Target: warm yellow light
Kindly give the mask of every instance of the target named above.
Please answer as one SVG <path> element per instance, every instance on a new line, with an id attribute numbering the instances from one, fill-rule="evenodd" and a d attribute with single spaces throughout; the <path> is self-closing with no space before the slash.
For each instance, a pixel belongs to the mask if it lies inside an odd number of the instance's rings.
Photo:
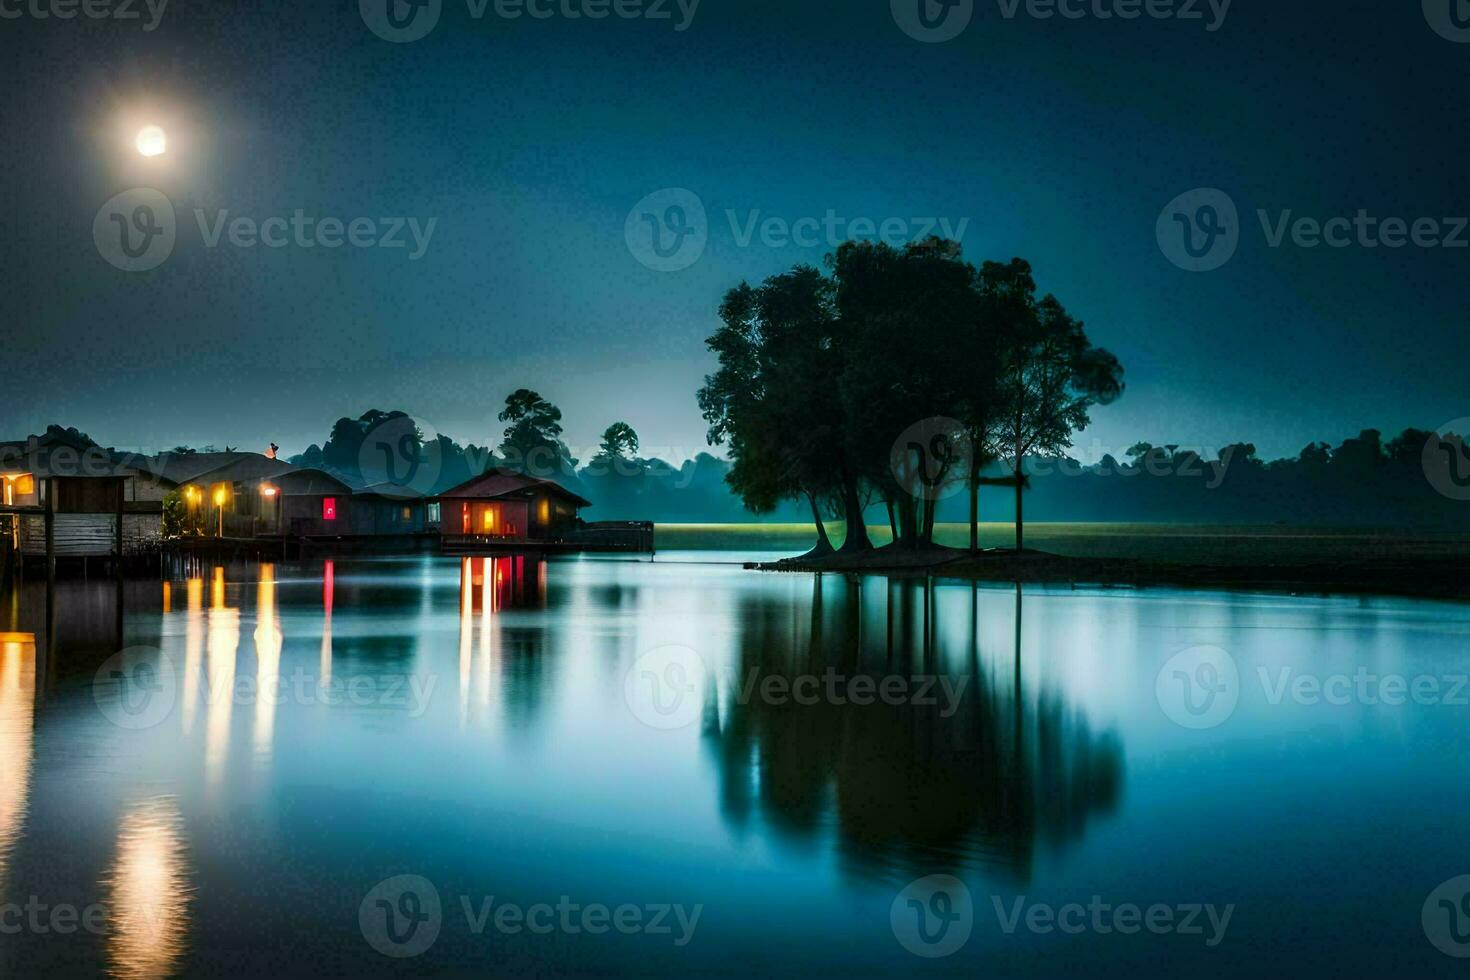
<path id="1" fill-rule="evenodd" d="M 186 488 L 185 493 L 186 499 L 191 503 L 197 503 L 200 498 L 200 490 L 196 487 L 191 486 Z"/>
<path id="2" fill-rule="evenodd" d="M 215 489 L 213 496 L 214 504 L 218 507 L 223 507 L 227 500 L 228 496 L 227 491 L 223 488 Z"/>
<path id="3" fill-rule="evenodd" d="M 276 487 L 269 485 L 262 485 L 260 492 L 264 496 L 268 498 L 275 497 L 279 491 Z"/>
<path id="4" fill-rule="evenodd" d="M 15 492 L 21 495 L 28 495 L 34 493 L 35 489 L 35 483 L 33 474 L 23 474 L 15 478 Z"/>
<path id="5" fill-rule="evenodd" d="M 156 125 L 145 126 L 138 134 L 135 143 L 138 152 L 145 157 L 155 157 L 166 153 L 167 143 L 165 131 Z"/>

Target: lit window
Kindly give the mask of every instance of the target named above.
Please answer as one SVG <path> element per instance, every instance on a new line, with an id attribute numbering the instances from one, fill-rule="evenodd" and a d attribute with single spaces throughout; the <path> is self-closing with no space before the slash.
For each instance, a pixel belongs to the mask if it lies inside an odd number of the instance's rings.
<path id="1" fill-rule="evenodd" d="M 403 522 L 410 522 L 412 519 L 412 514 L 411 507 L 406 506 L 402 508 L 401 514 Z"/>
<path id="2" fill-rule="evenodd" d="M 549 499 L 542 497 L 539 507 L 539 518 L 541 523 L 545 524 L 550 522 L 550 508 Z"/>
<path id="3" fill-rule="evenodd" d="M 35 490 L 35 485 L 34 476 L 30 474 L 23 474 L 16 479 L 15 484 L 15 489 L 16 493 L 23 496 L 33 494 Z"/>
<path id="4" fill-rule="evenodd" d="M 322 519 L 326 521 L 335 521 L 337 514 L 337 501 L 335 497 L 325 497 L 322 503 Z"/>
<path id="5" fill-rule="evenodd" d="M 441 519 L 441 505 L 437 502 L 427 504 L 426 513 L 426 518 L 429 523 L 439 523 Z"/>

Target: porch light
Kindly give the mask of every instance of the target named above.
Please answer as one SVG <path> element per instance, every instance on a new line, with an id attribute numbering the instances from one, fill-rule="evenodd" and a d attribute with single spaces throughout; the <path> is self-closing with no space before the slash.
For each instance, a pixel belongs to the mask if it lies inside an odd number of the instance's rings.
<path id="1" fill-rule="evenodd" d="M 260 489 L 260 492 L 263 497 L 270 498 L 274 498 L 279 492 L 277 487 L 267 484 L 263 484 Z"/>

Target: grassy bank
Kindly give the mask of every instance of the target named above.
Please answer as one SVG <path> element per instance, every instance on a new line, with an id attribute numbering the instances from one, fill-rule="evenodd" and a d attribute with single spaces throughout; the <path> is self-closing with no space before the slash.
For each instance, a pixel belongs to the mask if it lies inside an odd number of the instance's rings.
<path id="1" fill-rule="evenodd" d="M 1026 525 L 1026 548 L 1074 558 L 1123 559 L 1219 566 L 1243 566 L 1455 559 L 1470 555 L 1470 535 L 1407 531 L 1402 529 L 1344 529 L 1274 526 L 1208 526 L 1204 525 L 1039 523 Z M 798 555 L 812 547 L 816 537 L 810 524 L 659 524 L 656 537 L 659 551 L 696 550 L 762 551 Z M 1014 544 L 1014 526 L 1008 524 L 981 524 L 980 543 L 983 548 L 1006 548 Z M 969 527 L 960 523 L 936 526 L 936 543 L 956 547 L 968 547 Z M 869 528 L 875 546 L 891 542 L 887 526 Z M 840 544 L 843 534 L 842 524 L 829 527 L 834 543 Z"/>

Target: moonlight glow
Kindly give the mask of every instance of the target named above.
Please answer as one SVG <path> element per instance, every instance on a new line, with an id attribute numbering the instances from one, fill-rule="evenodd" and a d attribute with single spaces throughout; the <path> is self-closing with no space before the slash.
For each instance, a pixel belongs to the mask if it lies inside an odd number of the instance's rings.
<path id="1" fill-rule="evenodd" d="M 135 144 L 139 153 L 146 157 L 153 157 L 161 155 L 166 151 L 166 135 L 160 127 L 151 125 L 142 129 L 137 135 Z"/>

